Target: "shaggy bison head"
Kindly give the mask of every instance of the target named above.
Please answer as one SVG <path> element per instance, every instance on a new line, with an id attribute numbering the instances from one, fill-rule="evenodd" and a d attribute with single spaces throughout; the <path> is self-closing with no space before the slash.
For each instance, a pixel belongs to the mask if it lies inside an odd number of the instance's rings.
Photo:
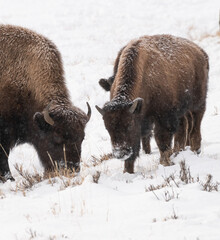
<path id="1" fill-rule="evenodd" d="M 43 163 L 45 168 L 51 168 L 52 162 L 56 162 L 61 166 L 67 163 L 67 167 L 72 168 L 78 168 L 80 160 L 81 154 L 81 145 L 85 135 L 84 131 L 86 124 L 89 120 L 91 115 L 91 108 L 87 102 L 88 110 L 87 116 L 83 111 L 75 107 L 74 108 L 62 106 L 54 106 L 52 105 L 45 108 L 43 112 L 39 112 L 35 113 L 34 118 L 35 125 L 36 129 L 34 138 L 35 142 L 34 144 L 39 156 Z"/>
<path id="2" fill-rule="evenodd" d="M 113 152 L 114 157 L 125 160 L 134 160 L 138 156 L 140 147 L 141 127 L 141 122 L 140 118 L 143 99 L 138 98 L 133 101 L 125 102 L 118 99 L 113 100 L 105 104 L 102 109 L 96 106 L 97 110 L 102 114 L 105 126 L 108 131 L 110 135 L 112 144 Z"/>

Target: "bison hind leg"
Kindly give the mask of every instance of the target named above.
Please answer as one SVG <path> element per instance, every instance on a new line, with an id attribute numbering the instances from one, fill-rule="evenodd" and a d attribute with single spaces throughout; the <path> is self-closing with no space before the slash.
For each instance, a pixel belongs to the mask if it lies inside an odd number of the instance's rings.
<path id="1" fill-rule="evenodd" d="M 185 114 L 185 116 L 179 119 L 179 125 L 177 131 L 174 136 L 174 151 L 176 154 L 181 151 L 184 150 L 189 140 L 188 141 L 189 135 L 189 122 L 187 117 Z"/>
<path id="2" fill-rule="evenodd" d="M 203 108 L 202 110 L 195 112 L 192 113 L 193 119 L 193 125 L 192 130 L 190 135 L 189 144 L 190 142 L 191 151 L 196 152 L 198 155 L 201 151 L 201 132 L 200 127 L 201 129 L 201 122 L 205 111 Z"/>
<path id="3" fill-rule="evenodd" d="M 162 125 L 157 122 L 155 124 L 154 134 L 155 132 L 155 139 L 157 144 L 160 151 L 160 164 L 167 166 L 173 165 L 170 159 L 170 157 L 172 154 L 172 150 L 171 146 L 173 135 L 173 133 L 167 129 L 168 128 L 162 126 Z"/>
<path id="4" fill-rule="evenodd" d="M 141 132 L 142 140 L 142 144 L 143 150 L 144 150 L 146 154 L 150 154 L 151 152 L 150 140 L 151 140 L 153 128 L 153 120 L 151 119 L 145 119 L 142 124 Z"/>
<path id="5" fill-rule="evenodd" d="M 150 154 L 151 152 L 151 148 L 150 143 L 151 135 L 147 135 L 149 136 L 142 137 L 142 142 L 143 150 L 144 150 L 146 154 Z"/>

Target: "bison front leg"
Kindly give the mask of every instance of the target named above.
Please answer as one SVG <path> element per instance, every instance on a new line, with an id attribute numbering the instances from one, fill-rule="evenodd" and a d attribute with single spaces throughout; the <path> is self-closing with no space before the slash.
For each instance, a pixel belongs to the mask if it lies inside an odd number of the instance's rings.
<path id="1" fill-rule="evenodd" d="M 155 131 L 154 129 L 155 135 L 155 139 L 157 144 L 160 151 L 160 164 L 167 166 L 172 165 L 171 160 L 170 162 L 170 157 L 172 154 L 171 144 L 172 142 L 173 133 L 168 130 L 167 128 L 163 127 L 158 123 L 156 123 L 155 126 Z"/>
<path id="2" fill-rule="evenodd" d="M 143 150 L 144 150 L 146 154 L 150 154 L 151 152 L 151 148 L 150 143 L 151 135 L 149 135 L 145 137 L 142 137 L 142 142 Z"/>
<path id="3" fill-rule="evenodd" d="M 125 161 L 124 169 L 124 173 L 126 173 L 126 172 L 131 174 L 134 173 L 134 164 L 135 160 L 129 160 L 131 159 Z"/>
<path id="4" fill-rule="evenodd" d="M 187 142 L 188 134 L 188 130 L 189 126 L 187 116 L 183 116 L 179 121 L 179 125 L 177 131 L 174 136 L 174 152 L 177 153 L 180 151 L 185 149 Z"/>
<path id="5" fill-rule="evenodd" d="M 0 181 L 4 182 L 10 179 L 10 180 L 14 180 L 12 176 L 9 168 L 8 159 L 9 147 L 8 149 L 5 145 L 5 148 L 1 143 L 0 148 Z"/>

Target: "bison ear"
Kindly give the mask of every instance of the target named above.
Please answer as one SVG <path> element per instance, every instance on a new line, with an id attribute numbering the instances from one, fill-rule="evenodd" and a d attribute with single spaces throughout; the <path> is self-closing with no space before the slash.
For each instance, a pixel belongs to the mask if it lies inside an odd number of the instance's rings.
<path id="1" fill-rule="evenodd" d="M 141 98 L 136 98 L 132 103 L 132 104 L 129 109 L 129 112 L 133 114 L 134 113 L 140 113 L 142 108 L 143 103 L 143 99 Z"/>
<path id="2" fill-rule="evenodd" d="M 45 121 L 44 117 L 44 114 L 39 112 L 36 112 L 33 117 L 33 119 L 36 124 L 39 128 L 39 129 L 43 131 L 47 131 L 52 127 Z"/>
<path id="3" fill-rule="evenodd" d="M 101 79 L 99 80 L 99 84 L 104 90 L 109 91 L 110 91 L 112 83 L 113 83 L 114 79 L 115 78 L 111 77 L 108 79 Z"/>

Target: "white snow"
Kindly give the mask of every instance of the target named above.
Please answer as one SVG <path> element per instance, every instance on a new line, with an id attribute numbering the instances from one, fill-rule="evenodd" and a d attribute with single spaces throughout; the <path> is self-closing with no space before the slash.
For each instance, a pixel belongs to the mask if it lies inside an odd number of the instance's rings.
<path id="1" fill-rule="evenodd" d="M 201 182 L 205 182 L 207 174 L 213 174 L 213 182 L 220 181 L 220 35 L 216 35 L 219 28 L 219 0 L 187 0 L 183 1 L 161 0 L 86 0 L 82 1 L 62 0 L 12 0 L 8 1 L 0 1 L 0 23 L 19 25 L 32 29 L 50 38 L 58 47 L 62 55 L 68 87 L 74 104 L 87 112 L 87 100 L 92 108 L 92 117 L 86 128 L 86 135 L 82 148 L 82 184 L 64 188 L 62 180 L 58 179 L 52 184 L 45 180 L 24 191 L 20 191 L 16 188 L 22 180 L 14 168 L 15 163 L 23 164 L 23 168 L 32 173 L 36 171 L 42 172 L 43 168 L 39 162 L 35 150 L 29 145 L 17 147 L 11 152 L 9 160 L 13 175 L 17 182 L 0 183 L 0 240 L 27 240 L 31 239 L 38 240 L 82 239 L 157 240 L 220 240 L 220 192 L 213 191 L 209 192 L 203 191 L 200 183 L 196 181 L 198 175 Z M 209 56 L 210 62 L 209 87 L 207 102 L 207 108 L 202 125 L 202 134 L 203 138 L 201 153 L 198 157 L 188 149 L 173 159 L 175 165 L 168 167 L 158 166 L 159 152 L 154 141 L 152 141 L 152 155 L 141 154 L 135 164 L 135 174 L 123 173 L 123 161 L 115 159 L 93 163 L 99 156 L 111 152 L 110 137 L 105 129 L 102 117 L 94 106 L 97 105 L 101 107 L 109 100 L 109 93 L 102 90 L 98 83 L 99 79 L 111 76 L 113 69 L 113 64 L 119 50 L 132 39 L 145 35 L 166 34 L 189 38 L 205 49 Z M 185 184 L 178 179 L 180 169 L 179 164 L 183 159 L 189 167 L 195 183 Z M 156 186 L 162 184 L 170 174 L 174 174 L 179 187 L 171 180 L 172 187 L 168 186 L 154 191 L 146 191 L 151 185 Z M 93 182 L 93 176 L 100 172 L 98 184 Z"/>

